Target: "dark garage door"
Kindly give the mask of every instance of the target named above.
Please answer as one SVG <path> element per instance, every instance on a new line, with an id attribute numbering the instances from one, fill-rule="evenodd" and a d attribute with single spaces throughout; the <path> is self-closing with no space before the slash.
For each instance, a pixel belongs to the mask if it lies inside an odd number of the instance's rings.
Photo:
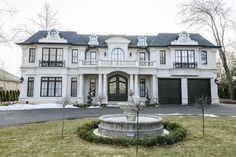
<path id="1" fill-rule="evenodd" d="M 160 104 L 181 104 L 181 80 L 179 79 L 158 79 L 158 85 L 159 101 Z"/>
<path id="2" fill-rule="evenodd" d="M 207 96 L 210 98 L 211 98 L 210 87 L 210 79 L 188 79 L 188 100 L 189 104 L 193 104 L 195 101 L 195 99 L 196 97 Z"/>

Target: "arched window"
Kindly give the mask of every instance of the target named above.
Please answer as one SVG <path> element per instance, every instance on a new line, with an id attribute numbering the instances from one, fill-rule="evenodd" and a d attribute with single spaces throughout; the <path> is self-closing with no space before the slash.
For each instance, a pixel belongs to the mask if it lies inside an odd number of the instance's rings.
<path id="1" fill-rule="evenodd" d="M 125 55 L 123 50 L 119 48 L 117 48 L 113 50 L 111 56 L 112 54 L 112 60 L 124 60 L 125 59 Z"/>

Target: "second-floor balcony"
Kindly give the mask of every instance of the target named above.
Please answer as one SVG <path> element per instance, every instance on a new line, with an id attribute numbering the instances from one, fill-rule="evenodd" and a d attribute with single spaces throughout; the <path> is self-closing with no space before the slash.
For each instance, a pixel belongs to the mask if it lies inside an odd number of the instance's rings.
<path id="1" fill-rule="evenodd" d="M 115 66 L 132 67 L 152 67 L 156 66 L 155 61 L 148 61 L 132 60 L 81 60 L 82 66 Z"/>
<path id="2" fill-rule="evenodd" d="M 173 68 L 183 68 L 192 69 L 196 69 L 198 67 L 197 62 L 188 63 L 178 62 L 173 62 Z"/>
<path id="3" fill-rule="evenodd" d="M 65 61 L 49 61 L 39 60 L 39 66 L 42 67 L 64 67 L 65 65 Z"/>

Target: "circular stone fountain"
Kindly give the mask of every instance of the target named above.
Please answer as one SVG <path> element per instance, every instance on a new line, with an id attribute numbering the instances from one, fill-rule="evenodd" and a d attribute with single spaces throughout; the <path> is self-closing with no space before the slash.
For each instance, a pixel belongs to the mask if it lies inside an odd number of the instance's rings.
<path id="1" fill-rule="evenodd" d="M 137 123 L 137 111 L 143 107 L 142 103 L 138 105 L 134 103 L 128 102 L 119 104 L 119 105 L 122 110 L 123 108 L 124 114 L 120 114 L 104 115 L 100 117 L 99 116 L 100 123 L 97 130 L 96 131 L 98 135 L 100 135 L 110 137 L 132 137 L 136 136 L 137 132 L 137 125 L 138 127 L 139 137 L 145 137 L 157 135 L 162 135 L 163 133 L 162 118 L 158 116 L 152 115 L 143 114 L 139 114 L 138 121 L 138 126 Z"/>

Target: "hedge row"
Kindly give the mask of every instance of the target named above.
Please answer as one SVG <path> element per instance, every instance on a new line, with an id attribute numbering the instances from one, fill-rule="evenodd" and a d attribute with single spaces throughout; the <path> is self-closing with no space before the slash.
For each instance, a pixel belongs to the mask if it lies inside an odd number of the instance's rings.
<path id="1" fill-rule="evenodd" d="M 224 99 L 229 99 L 230 97 L 230 95 L 228 91 L 228 88 L 219 87 L 218 90 L 218 92 L 219 98 Z M 236 88 L 234 89 L 235 91 L 235 98 L 236 96 Z"/>
<path id="2" fill-rule="evenodd" d="M 0 90 L 0 100 L 1 102 L 10 101 L 18 101 L 19 95 L 20 95 L 20 91 L 18 90 Z"/>
<path id="3" fill-rule="evenodd" d="M 172 145 L 178 142 L 183 141 L 187 134 L 187 130 L 178 124 L 176 123 L 164 122 L 162 123 L 165 129 L 169 131 L 169 135 L 160 136 L 156 136 L 144 138 L 140 138 L 137 142 L 137 138 L 132 139 L 126 138 L 108 138 L 100 136 L 93 134 L 93 130 L 97 128 L 99 123 L 99 121 L 92 121 L 83 125 L 78 128 L 78 136 L 82 139 L 89 142 L 96 143 L 113 145 L 126 146 L 137 145 L 135 144 L 141 145 L 147 147 L 157 146 Z"/>

